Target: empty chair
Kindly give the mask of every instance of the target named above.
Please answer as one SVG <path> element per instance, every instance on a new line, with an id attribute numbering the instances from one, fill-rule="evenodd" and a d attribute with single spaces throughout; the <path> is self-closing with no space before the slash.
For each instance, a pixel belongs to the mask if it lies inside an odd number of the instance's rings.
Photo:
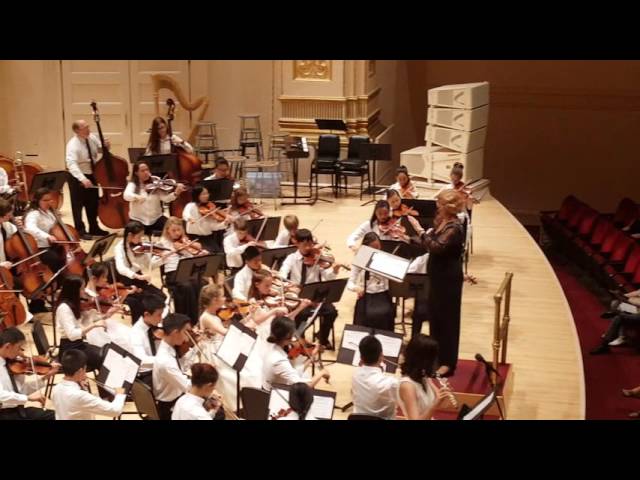
<path id="1" fill-rule="evenodd" d="M 264 390 L 250 387 L 243 387 L 240 393 L 242 404 L 242 418 L 249 420 L 268 420 L 268 415 L 270 393 Z"/>
<path id="2" fill-rule="evenodd" d="M 150 387 L 138 380 L 133 383 L 131 390 L 131 395 L 139 415 L 144 420 L 158 420 L 160 419 L 157 407 L 157 404 L 152 391 Z"/>
<path id="3" fill-rule="evenodd" d="M 627 227 L 635 221 L 640 218 L 640 207 L 630 198 L 626 197 L 621 200 L 616 210 L 611 219 L 614 225 L 619 228 Z"/>
<path id="4" fill-rule="evenodd" d="M 318 146 L 316 150 L 316 156 L 313 161 L 311 167 L 310 187 L 314 186 L 315 179 L 315 199 L 318 200 L 319 189 L 318 184 L 318 179 L 319 175 L 331 175 L 331 187 L 335 197 L 337 197 L 339 182 L 338 160 L 340 155 L 340 136 L 331 134 L 319 135 Z"/>
<path id="5" fill-rule="evenodd" d="M 361 200 L 364 189 L 364 177 L 366 176 L 369 188 L 370 186 L 370 170 L 368 160 L 360 158 L 360 146 L 371 142 L 368 136 L 354 135 L 349 138 L 347 157 L 339 161 L 339 171 L 338 184 L 340 185 L 343 178 L 345 181 L 345 192 L 347 191 L 348 185 L 348 177 L 360 177 L 360 198 Z"/>
<path id="6" fill-rule="evenodd" d="M 640 264 L 640 244 L 633 244 L 626 260 L 623 264 L 617 264 L 615 263 L 605 266 L 604 270 L 608 277 L 609 288 L 616 289 L 624 285 L 633 278 L 635 272 Z"/>

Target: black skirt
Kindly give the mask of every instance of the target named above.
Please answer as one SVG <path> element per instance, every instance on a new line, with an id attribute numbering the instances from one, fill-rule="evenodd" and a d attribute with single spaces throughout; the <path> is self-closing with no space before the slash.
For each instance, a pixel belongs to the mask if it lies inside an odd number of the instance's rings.
<path id="1" fill-rule="evenodd" d="M 367 293 L 357 300 L 354 312 L 354 324 L 377 329 L 389 331 L 394 331 L 395 313 L 395 309 L 389 291 L 373 294 Z"/>

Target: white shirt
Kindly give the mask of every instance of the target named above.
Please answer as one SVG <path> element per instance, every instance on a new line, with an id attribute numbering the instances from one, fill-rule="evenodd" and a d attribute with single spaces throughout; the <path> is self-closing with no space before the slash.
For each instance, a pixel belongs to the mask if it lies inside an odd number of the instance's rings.
<path id="1" fill-rule="evenodd" d="M 132 327 L 130 333 L 130 341 L 132 348 L 132 354 L 141 360 L 139 374 L 142 373 L 151 371 L 155 362 L 155 357 L 152 350 L 148 335 L 148 333 L 150 326 L 144 322 L 142 316 Z M 156 352 L 158 351 L 160 340 L 155 340 Z"/>
<path id="2" fill-rule="evenodd" d="M 266 355 L 263 366 L 263 389 L 271 391 L 273 384 L 280 384 L 289 385 L 304 381 L 303 377 L 299 373 L 292 365 L 285 351 L 279 346 L 275 344 L 269 344 L 269 348 Z"/>
<path id="3" fill-rule="evenodd" d="M 386 235 L 381 233 L 377 221 L 374 221 L 374 225 L 372 229 L 369 221 L 365 221 L 353 232 L 349 236 L 347 239 L 347 246 L 350 248 L 354 246 L 368 233 L 373 231 L 379 236 L 380 240 L 397 240 L 390 235 Z"/>
<path id="4" fill-rule="evenodd" d="M 180 144 L 179 146 L 185 149 L 188 153 L 192 154 L 194 150 L 192 146 L 188 142 L 180 143 L 184 141 L 177 135 L 173 134 L 170 140 L 168 136 L 163 139 L 160 139 L 160 150 L 159 154 L 171 154 L 171 145 L 172 143 L 176 145 Z M 146 148 L 145 155 L 151 155 L 152 153 L 150 147 Z"/>
<path id="5" fill-rule="evenodd" d="M 143 272 L 147 273 L 150 268 L 152 269 L 162 264 L 162 260 L 158 257 L 154 257 L 150 260 L 151 254 L 136 255 L 127 247 L 128 261 L 125 255 L 125 249 L 124 240 L 120 240 L 114 248 L 115 263 L 117 272 L 122 275 L 131 279 L 135 279 L 135 275 Z"/>
<path id="6" fill-rule="evenodd" d="M 82 389 L 77 382 L 64 379 L 53 388 L 51 398 L 54 405 L 56 420 L 95 420 L 94 415 L 101 415 L 111 417 L 118 417 L 122 412 L 126 398 L 126 394 L 117 394 L 112 402 L 104 400 Z"/>
<path id="7" fill-rule="evenodd" d="M 274 247 L 285 247 L 290 246 L 290 238 L 291 240 L 290 232 L 285 228 L 279 232 L 277 237 L 274 243 Z"/>
<path id="8" fill-rule="evenodd" d="M 171 402 L 191 388 L 191 382 L 183 370 L 186 366 L 181 362 L 179 367 L 176 349 L 163 340 L 159 345 L 152 371 L 152 379 L 153 389 L 156 400 L 167 402 Z"/>
<path id="9" fill-rule="evenodd" d="M 164 267 L 165 274 L 171 272 L 176 271 L 179 261 L 183 258 L 189 258 L 193 256 L 192 254 L 187 251 L 187 249 L 184 249 L 176 253 L 172 253 L 166 256 L 162 260 Z M 173 249 L 173 242 L 163 237 L 158 244 L 162 246 Z"/>
<path id="10" fill-rule="evenodd" d="M 71 341 L 81 340 L 83 337 L 81 319 L 77 319 L 68 304 L 63 302 L 59 304 L 56 310 L 56 325 L 59 339 L 66 338 Z"/>
<path id="11" fill-rule="evenodd" d="M 8 176 L 5 170 L 1 167 L 0 168 L 0 194 L 11 194 L 14 192 L 14 188 L 13 188 L 9 185 L 9 181 Z"/>
<path id="12" fill-rule="evenodd" d="M 353 373 L 352 380 L 352 391 L 354 407 L 354 414 L 363 414 L 376 416 L 388 419 L 395 417 L 397 393 L 399 384 L 399 380 L 393 376 L 383 373 L 380 367 L 363 365 L 356 368 Z"/>
<path id="13" fill-rule="evenodd" d="M 388 279 L 372 273 L 369 273 L 369 277 L 366 288 L 366 293 L 375 294 L 387 291 L 389 288 L 389 283 Z M 350 278 L 347 284 L 347 288 L 352 291 L 356 291 L 359 289 L 364 287 L 366 270 L 363 269 L 355 265 L 352 265 Z"/>
<path id="14" fill-rule="evenodd" d="M 129 209 L 129 215 L 130 219 L 138 221 L 148 226 L 153 224 L 163 215 L 162 202 L 169 203 L 177 198 L 175 192 L 167 194 L 160 192 L 151 194 L 147 193 L 143 186 L 140 187 L 139 193 L 135 193 L 136 186 L 133 182 L 129 182 L 123 193 L 124 200 L 130 202 Z"/>
<path id="15" fill-rule="evenodd" d="M 207 236 L 212 234 L 213 232 L 226 229 L 226 226 L 224 222 L 219 222 L 214 219 L 212 214 L 205 218 L 200 214 L 198 206 L 195 202 L 190 202 L 184 207 L 182 216 L 186 224 L 186 232 L 191 235 Z M 193 224 L 190 220 L 194 222 Z"/>
<path id="16" fill-rule="evenodd" d="M 408 268 L 407 273 L 414 273 L 423 274 L 427 273 L 427 265 L 429 253 L 427 253 L 414 259 L 413 259 Z"/>
<path id="17" fill-rule="evenodd" d="M 425 380 L 427 387 L 426 391 L 421 385 L 410 378 L 405 376 L 401 378 L 399 384 L 406 383 L 414 384 L 413 385 L 415 389 L 417 398 L 416 397 L 418 413 L 422 413 L 432 407 L 436 400 L 436 394 L 430 380 Z M 398 391 L 398 403 L 404 415 L 408 416 L 407 410 L 402 400 L 399 395 L 399 389 Z"/>
<path id="18" fill-rule="evenodd" d="M 218 179 L 215 172 L 213 174 L 203 179 L 205 181 Z M 240 187 L 240 184 L 236 182 L 233 185 L 233 190 L 235 190 Z M 228 178 L 227 176 L 226 178 Z"/>
<path id="19" fill-rule="evenodd" d="M 234 287 L 232 291 L 232 298 L 241 300 L 248 301 L 248 297 L 254 272 L 247 264 L 241 270 L 236 273 L 234 280 Z"/>
<path id="20" fill-rule="evenodd" d="M 66 149 L 66 163 L 68 172 L 79 181 L 83 181 L 87 179 L 86 175 L 92 173 L 91 161 L 85 140 L 75 135 L 67 142 Z M 88 139 L 92 154 L 94 163 L 98 161 L 98 153 L 101 147 L 99 140 L 94 134 L 90 134 Z"/>
<path id="21" fill-rule="evenodd" d="M 49 239 L 50 231 L 56 223 L 55 215 L 49 210 L 45 212 L 39 209 L 29 211 L 25 216 L 24 223 L 26 232 L 34 236 L 37 242 L 38 248 L 45 248 L 49 247 Z"/>
<path id="22" fill-rule="evenodd" d="M 416 185 L 412 183 L 411 188 L 410 186 L 409 191 L 413 196 L 413 198 L 417 198 L 420 196 L 419 195 L 415 186 Z M 389 189 L 391 189 L 395 190 L 399 193 L 401 192 L 401 188 L 402 188 L 399 183 L 400 182 L 396 182 L 390 186 Z"/>
<path id="23" fill-rule="evenodd" d="M 9 240 L 13 234 L 17 231 L 17 227 L 10 222 L 3 222 L 0 226 L 5 231 L 7 240 Z M 0 233 L 0 262 L 7 261 L 5 250 L 4 239 Z"/>
<path id="24" fill-rule="evenodd" d="M 45 385 L 44 381 L 35 379 L 25 382 L 25 375 L 14 375 L 14 379 L 19 393 L 15 392 L 7 368 L 6 358 L 0 357 L 0 408 L 13 408 L 25 405 L 28 400 L 28 395 L 38 390 Z"/>
<path id="25" fill-rule="evenodd" d="M 279 272 L 283 278 L 287 278 L 292 282 L 301 286 L 303 260 L 304 258 L 300 252 L 296 251 L 286 257 Z M 306 271 L 306 276 L 304 284 L 312 283 L 316 282 L 333 280 L 337 277 L 332 268 L 323 269 L 317 264 L 313 266 L 307 266 Z"/>
<path id="26" fill-rule="evenodd" d="M 204 407 L 204 398 L 189 393 L 187 393 L 179 398 L 173 408 L 171 420 L 212 420 L 216 413 L 215 411 L 208 412 Z"/>
<path id="27" fill-rule="evenodd" d="M 239 240 L 236 231 L 224 238 L 223 243 L 223 247 L 226 257 L 227 266 L 235 268 L 239 268 L 243 266 L 242 254 L 248 246 L 248 242 L 243 244 Z"/>

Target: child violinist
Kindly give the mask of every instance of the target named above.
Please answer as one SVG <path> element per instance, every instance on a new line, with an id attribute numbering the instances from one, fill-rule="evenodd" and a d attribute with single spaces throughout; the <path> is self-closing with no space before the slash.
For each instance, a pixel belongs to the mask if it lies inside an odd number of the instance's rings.
<path id="1" fill-rule="evenodd" d="M 379 200 L 375 205 L 373 214 L 370 220 L 364 222 L 347 238 L 347 246 L 354 251 L 357 250 L 358 243 L 368 232 L 374 232 L 379 236 L 380 240 L 406 240 L 401 228 L 397 228 L 400 224 L 399 219 L 394 219 L 391 213 L 391 206 L 387 200 Z"/>
<path id="2" fill-rule="evenodd" d="M 266 216 L 250 202 L 248 192 L 245 187 L 241 187 L 233 191 L 231 199 L 230 213 L 233 219 L 239 218 L 243 218 L 247 220 L 262 218 Z"/>
<path id="3" fill-rule="evenodd" d="M 398 191 L 401 197 L 402 198 L 413 199 L 418 198 L 419 195 L 414 184 L 412 182 L 406 166 L 401 166 L 397 168 L 396 175 L 396 183 L 393 184 L 388 188 Z"/>
<path id="4" fill-rule="evenodd" d="M 299 220 L 297 216 L 293 215 L 286 215 L 283 220 L 284 229 L 280 231 L 275 241 L 275 247 L 285 247 L 295 245 L 295 235 L 299 227 Z"/>
<path id="5" fill-rule="evenodd" d="M 219 252 L 223 251 L 223 243 L 224 233 L 226 229 L 231 222 L 231 218 L 222 210 L 216 207 L 214 203 L 209 201 L 210 194 L 208 190 L 202 186 L 197 186 L 192 189 L 192 201 L 186 205 L 183 211 L 182 216 L 186 224 L 186 231 L 189 238 L 193 239 L 197 237 L 199 242 L 210 252 Z"/>
<path id="6" fill-rule="evenodd" d="M 233 223 L 233 232 L 225 237 L 223 242 L 226 262 L 227 266 L 231 269 L 231 274 L 238 272 L 243 266 L 243 260 L 242 255 L 248 247 L 257 247 L 260 242 L 256 242 L 249 234 L 247 220 L 244 218 L 238 218 Z"/>

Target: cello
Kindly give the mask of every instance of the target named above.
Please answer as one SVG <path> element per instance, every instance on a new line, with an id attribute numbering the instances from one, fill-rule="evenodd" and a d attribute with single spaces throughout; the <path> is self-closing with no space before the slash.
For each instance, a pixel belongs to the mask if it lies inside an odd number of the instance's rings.
<path id="1" fill-rule="evenodd" d="M 196 156 L 186 152 L 182 147 L 171 144 L 172 153 L 177 153 L 178 157 L 178 176 L 177 180 L 192 186 L 199 182 L 202 176 L 202 161 Z M 182 212 L 184 208 L 191 200 L 191 196 L 188 192 L 184 192 L 170 204 L 170 215 L 182 218 Z M 166 102 L 168 109 L 167 117 L 168 135 L 169 139 L 172 140 L 172 121 L 174 120 L 175 102 L 169 97 Z"/>
<path id="2" fill-rule="evenodd" d="M 35 238 L 30 234 L 24 231 L 22 227 L 17 226 L 17 230 L 15 234 L 5 242 L 5 250 L 7 258 L 14 262 L 22 262 L 16 268 L 16 272 L 22 285 L 24 296 L 29 297 L 43 286 L 50 281 L 53 276 L 52 272 L 48 266 L 41 262 L 37 256 L 39 250 Z"/>
<path id="3" fill-rule="evenodd" d="M 49 233 L 54 237 L 62 248 L 64 252 L 67 266 L 67 271 L 72 274 L 81 276 L 84 274 L 85 266 L 84 260 L 86 259 L 87 255 L 82 248 L 80 244 L 80 236 L 75 228 L 67 224 L 63 223 L 57 211 L 52 208 L 52 212 L 56 220 L 56 224 L 51 229 Z"/>
<path id="4" fill-rule="evenodd" d="M 15 294 L 13 277 L 9 270 L 4 268 L 0 267 L 0 310 L 5 314 L 0 323 L 0 332 L 6 328 L 14 327 L 23 323 L 26 321 L 26 311 L 19 299 Z"/>
<path id="5" fill-rule="evenodd" d="M 121 157 L 112 154 L 105 144 L 96 102 L 92 101 L 91 106 L 98 131 L 103 153 L 102 157 L 95 163 L 94 172 L 97 184 L 103 188 L 103 192 L 98 203 L 98 216 L 100 220 L 106 227 L 114 229 L 124 228 L 129 220 L 129 203 L 123 199 L 123 192 L 126 186 L 129 172 L 127 161 Z"/>

